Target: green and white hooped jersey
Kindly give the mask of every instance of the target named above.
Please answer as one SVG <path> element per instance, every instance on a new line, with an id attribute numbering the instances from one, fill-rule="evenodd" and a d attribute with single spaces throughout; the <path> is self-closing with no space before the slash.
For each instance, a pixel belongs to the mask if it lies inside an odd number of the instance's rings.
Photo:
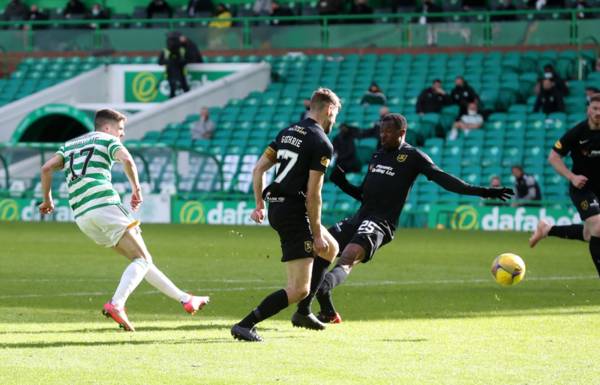
<path id="1" fill-rule="evenodd" d="M 65 143 L 57 152 L 64 160 L 64 171 L 68 187 L 69 197 L 69 203 L 74 212 L 74 217 L 77 218 L 90 210 L 109 205 L 116 205 L 121 203 L 120 197 L 113 187 L 111 181 L 111 169 L 114 162 L 116 152 L 123 147 L 119 139 L 111 135 L 101 132 L 92 132 L 73 139 Z"/>

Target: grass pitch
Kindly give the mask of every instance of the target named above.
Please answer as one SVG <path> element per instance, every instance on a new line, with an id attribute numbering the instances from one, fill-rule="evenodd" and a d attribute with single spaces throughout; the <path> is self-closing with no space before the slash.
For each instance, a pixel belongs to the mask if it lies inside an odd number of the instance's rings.
<path id="1" fill-rule="evenodd" d="M 291 327 L 291 308 L 258 325 L 264 344 L 234 342 L 229 333 L 230 326 L 255 306 L 267 294 L 283 286 L 285 277 L 276 235 L 270 228 L 248 227 L 153 225 L 143 226 L 146 241 L 157 265 L 183 289 L 211 297 L 211 303 L 194 317 L 184 313 L 180 305 L 143 283 L 128 301 L 128 313 L 139 332 L 126 334 L 100 315 L 101 305 L 111 297 L 126 263 L 124 258 L 94 245 L 79 232 L 74 224 L 24 223 L 0 223 L 0 384 L 507 384 L 600 384 L 600 370 L 596 363 L 600 348 L 600 286 L 585 243 L 548 238 L 532 251 L 527 246 L 527 234 L 410 230 L 400 229 L 392 243 L 380 250 L 370 264 L 358 266 L 345 284 L 335 291 L 335 302 L 345 321 L 319 333 Z M 494 283 L 489 272 L 493 256 L 508 251 L 521 255 L 527 264 L 526 279 L 516 287 L 503 288 Z"/>

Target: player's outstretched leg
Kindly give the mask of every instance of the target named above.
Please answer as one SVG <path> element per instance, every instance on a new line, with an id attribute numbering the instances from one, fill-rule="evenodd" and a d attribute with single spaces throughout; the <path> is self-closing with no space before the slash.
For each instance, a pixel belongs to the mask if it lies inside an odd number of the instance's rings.
<path id="1" fill-rule="evenodd" d="M 529 240 L 530 247 L 534 247 L 539 241 L 548 236 L 553 236 L 565 239 L 572 239 L 586 241 L 584 234 L 584 224 L 562 225 L 563 226 L 556 225 L 552 226 L 544 220 L 540 220 L 534 232 Z"/>
<path id="2" fill-rule="evenodd" d="M 366 252 L 362 246 L 356 243 L 349 243 L 344 249 L 340 258 L 336 266 L 329 272 L 325 276 L 322 283 L 317 292 L 317 299 L 321 307 L 321 309 L 317 318 L 324 323 L 339 323 L 342 321 L 341 317 L 334 307 L 331 293 L 334 288 L 340 285 L 344 282 L 354 266 L 359 263 L 365 258 Z"/>
<path id="3" fill-rule="evenodd" d="M 146 281 L 167 296 L 181 303 L 185 311 L 193 315 L 199 310 L 201 310 L 211 299 L 207 296 L 194 296 L 181 290 L 161 271 L 153 264 L 151 264 L 145 277 Z"/>
<path id="4" fill-rule="evenodd" d="M 326 275 L 321 286 L 320 286 L 316 295 L 317 300 L 320 306 L 320 310 L 317 317 L 322 323 L 341 323 L 342 319 L 340 315 L 335 309 L 332 298 L 332 290 L 344 282 L 349 274 L 342 266 L 338 264 L 329 272 Z"/>

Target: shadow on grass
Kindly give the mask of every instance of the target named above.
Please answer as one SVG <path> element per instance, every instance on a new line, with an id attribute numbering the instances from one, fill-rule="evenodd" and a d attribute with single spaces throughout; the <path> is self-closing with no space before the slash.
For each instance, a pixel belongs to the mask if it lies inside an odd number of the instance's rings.
<path id="1" fill-rule="evenodd" d="M 137 333 L 160 331 L 191 331 L 216 330 L 229 330 L 234 324 L 209 324 L 205 325 L 201 324 L 197 325 L 183 325 L 174 327 L 162 326 L 145 326 L 137 327 Z M 0 332 L 0 335 L 13 335 L 17 334 L 22 335 L 53 334 L 87 333 L 113 333 L 121 331 L 118 327 L 108 327 L 104 328 L 90 328 L 78 329 L 56 330 L 24 331 L 20 330 L 10 331 L 4 331 Z M 279 331 L 279 329 L 273 328 L 266 328 L 260 327 L 261 331 Z"/>
<path id="2" fill-rule="evenodd" d="M 152 340 L 130 341 L 96 341 L 92 342 L 88 341 L 68 341 L 46 342 L 30 342 L 8 343 L 0 344 L 0 348 L 12 349 L 33 348 L 53 348 L 62 347 L 83 346 L 87 347 L 96 346 L 103 346 L 107 345 L 114 346 L 141 345 L 172 345 L 195 344 L 209 344 L 232 343 L 236 343 L 236 341 L 231 338 L 208 338 L 206 339 L 190 339 Z"/>

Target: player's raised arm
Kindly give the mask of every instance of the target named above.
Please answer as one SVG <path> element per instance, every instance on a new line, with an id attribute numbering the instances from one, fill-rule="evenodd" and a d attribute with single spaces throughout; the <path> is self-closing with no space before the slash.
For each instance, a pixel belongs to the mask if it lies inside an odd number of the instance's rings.
<path id="1" fill-rule="evenodd" d="M 116 151 L 114 156 L 115 160 L 122 163 L 124 171 L 130 183 L 132 191 L 131 204 L 132 210 L 136 211 L 140 206 L 143 201 L 142 193 L 138 174 L 137 167 L 133 158 L 129 152 L 124 146 L 120 146 Z"/>
<path id="2" fill-rule="evenodd" d="M 52 213 L 54 209 L 54 205 L 52 197 L 51 189 L 52 181 L 52 176 L 54 172 L 63 168 L 64 164 L 63 158 L 60 154 L 56 154 L 44 164 L 41 169 L 41 181 L 43 197 L 43 202 L 40 204 L 39 209 L 40 213 L 44 215 Z"/>
<path id="3" fill-rule="evenodd" d="M 321 219 L 322 197 L 321 192 L 324 179 L 324 174 L 322 171 L 310 170 L 307 186 L 306 201 L 307 212 L 310 226 L 313 238 L 315 254 L 320 255 L 327 250 L 328 245 L 323 236 L 322 232 Z"/>
<path id="4" fill-rule="evenodd" d="M 348 181 L 346 177 L 345 172 L 340 166 L 336 165 L 331 174 L 329 179 L 345 193 L 357 200 L 362 202 L 362 189 L 359 187 L 352 184 Z"/>
<path id="5" fill-rule="evenodd" d="M 463 195 L 473 195 L 485 198 L 493 198 L 505 201 L 509 199 L 514 193 L 512 189 L 505 187 L 487 187 L 471 185 L 456 177 L 450 174 L 445 172 L 432 162 L 430 158 L 426 154 L 419 152 L 422 157 L 422 167 L 421 172 L 427 176 L 427 178 L 433 181 L 445 189 L 452 192 Z"/>
<path id="6" fill-rule="evenodd" d="M 257 162 L 253 170 L 253 189 L 255 200 L 255 208 L 251 214 L 251 219 L 257 223 L 262 223 L 265 217 L 264 211 L 265 207 L 263 196 L 263 190 L 266 183 L 266 172 L 276 164 L 276 152 L 269 146 L 261 156 Z"/>

